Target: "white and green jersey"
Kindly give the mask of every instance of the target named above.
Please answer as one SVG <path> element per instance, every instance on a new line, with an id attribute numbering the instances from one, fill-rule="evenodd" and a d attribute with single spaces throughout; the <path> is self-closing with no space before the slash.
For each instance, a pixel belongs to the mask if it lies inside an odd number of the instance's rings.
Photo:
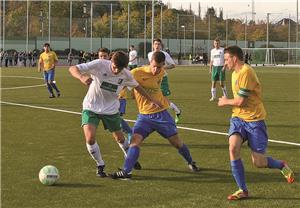
<path id="1" fill-rule="evenodd" d="M 221 47 L 217 49 L 215 48 L 211 50 L 211 61 L 213 62 L 212 65 L 215 66 L 223 66 L 224 64 L 224 48 Z"/>
<path id="2" fill-rule="evenodd" d="M 164 53 L 165 57 L 165 65 L 173 65 L 171 64 L 175 65 L 175 62 L 174 61 L 168 53 L 164 51 L 160 51 Z M 153 53 L 155 52 L 153 51 L 148 53 L 148 57 L 149 63 L 151 61 Z"/>
<path id="3" fill-rule="evenodd" d="M 133 88 L 138 86 L 138 84 L 131 74 L 127 69 L 123 69 L 120 73 L 116 75 L 112 73 L 111 68 L 111 61 L 107 60 L 102 60 L 98 59 L 91 62 L 76 65 L 81 73 L 85 73 L 90 74 L 93 80 L 89 87 L 89 89 L 83 101 L 83 110 L 89 110 L 95 113 L 99 114 L 110 115 L 118 113 L 119 109 L 119 104 L 118 95 L 125 85 L 126 86 Z"/>

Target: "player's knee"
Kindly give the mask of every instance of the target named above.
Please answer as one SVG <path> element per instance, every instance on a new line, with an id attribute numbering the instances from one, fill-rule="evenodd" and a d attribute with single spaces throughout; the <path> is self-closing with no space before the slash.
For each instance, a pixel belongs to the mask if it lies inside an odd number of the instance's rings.
<path id="1" fill-rule="evenodd" d="M 265 168 L 266 166 L 266 164 L 262 161 L 258 159 L 253 159 L 252 162 L 255 167 L 260 168 Z"/>
<path id="2" fill-rule="evenodd" d="M 86 143 L 90 145 L 96 144 L 95 143 L 95 138 L 90 136 L 91 137 L 87 136 L 86 136 L 85 140 L 86 138 Z"/>
<path id="3" fill-rule="evenodd" d="M 229 145 L 229 151 L 230 155 L 232 155 L 236 157 L 240 155 L 239 154 L 240 150 L 239 150 L 238 146 L 234 145 Z"/>

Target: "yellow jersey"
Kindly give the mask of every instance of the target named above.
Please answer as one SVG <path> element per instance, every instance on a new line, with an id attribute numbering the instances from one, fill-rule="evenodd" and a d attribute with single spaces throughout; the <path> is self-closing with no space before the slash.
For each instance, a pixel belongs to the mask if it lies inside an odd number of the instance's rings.
<path id="1" fill-rule="evenodd" d="M 49 51 L 48 53 L 44 52 L 40 55 L 39 61 L 40 65 L 42 62 L 43 66 L 43 70 L 46 71 L 47 71 L 53 68 L 53 66 L 58 60 L 56 53 L 53 51 Z"/>
<path id="2" fill-rule="evenodd" d="M 142 67 L 136 68 L 132 70 L 131 71 L 132 74 L 134 78 L 154 100 L 159 101 L 163 107 L 164 108 L 160 108 L 153 105 L 150 101 L 140 94 L 135 90 L 134 89 L 135 98 L 137 103 L 138 109 L 140 114 L 151 114 L 163 111 L 164 110 L 169 108 L 169 101 L 164 97 L 160 88 L 163 76 L 164 76 L 165 72 L 166 71 L 162 69 L 156 76 L 152 74 L 150 66 L 144 66 Z"/>
<path id="3" fill-rule="evenodd" d="M 233 96 L 236 97 L 238 96 L 248 98 L 246 105 L 241 107 L 234 106 L 232 110 L 232 117 L 238 117 L 248 122 L 255 121 L 264 120 L 266 116 L 266 112 L 262 100 L 262 88 L 257 76 L 253 68 L 246 64 L 242 68 L 239 72 L 232 72 L 232 86 Z"/>

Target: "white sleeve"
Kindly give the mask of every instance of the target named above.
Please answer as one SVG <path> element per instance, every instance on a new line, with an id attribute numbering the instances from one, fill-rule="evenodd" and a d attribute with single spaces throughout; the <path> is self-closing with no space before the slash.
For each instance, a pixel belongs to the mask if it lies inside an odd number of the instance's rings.
<path id="1" fill-rule="evenodd" d="M 138 82 L 134 79 L 132 74 L 131 74 L 129 70 L 125 69 L 123 69 L 123 70 L 126 75 L 126 80 L 123 81 L 125 82 L 121 84 L 123 85 L 129 88 L 129 89 L 137 87 L 139 85 Z"/>
<path id="2" fill-rule="evenodd" d="M 148 61 L 151 62 L 152 57 L 153 53 L 154 52 L 149 52 L 148 55 Z"/>
<path id="3" fill-rule="evenodd" d="M 87 72 L 92 74 L 93 73 L 92 71 L 96 70 L 96 69 L 101 67 L 101 65 L 99 61 L 99 59 L 86 63 L 84 63 L 76 65 L 76 66 L 79 70 L 81 72 Z"/>
<path id="4" fill-rule="evenodd" d="M 168 65 L 176 65 L 174 61 L 168 53 L 164 53 L 165 55 L 166 60 L 165 58 L 165 64 Z"/>

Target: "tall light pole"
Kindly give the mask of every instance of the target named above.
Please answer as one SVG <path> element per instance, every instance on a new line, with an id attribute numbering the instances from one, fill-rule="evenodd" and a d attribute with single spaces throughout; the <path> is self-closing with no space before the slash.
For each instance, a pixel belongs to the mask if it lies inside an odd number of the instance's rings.
<path id="1" fill-rule="evenodd" d="M 270 59 L 269 54 L 269 15 L 272 13 L 267 13 L 267 30 L 266 34 L 267 32 L 266 37 L 267 35 L 266 40 L 266 54 L 265 63 L 268 64 L 270 63 L 269 60 L 270 62 L 269 57 Z"/>
<path id="2" fill-rule="evenodd" d="M 71 43 L 72 29 L 72 0 L 70 2 L 69 8 L 70 6 L 69 21 L 69 53 L 71 53 Z"/>
<path id="3" fill-rule="evenodd" d="M 93 48 L 93 1 L 91 1 L 90 14 L 90 51 L 92 54 Z"/>
<path id="4" fill-rule="evenodd" d="M 28 38 L 29 34 L 29 0 L 27 0 L 27 7 L 26 11 L 27 15 L 26 22 L 26 53 L 28 53 L 28 48 L 29 36 Z"/>
<path id="5" fill-rule="evenodd" d="M 184 40 L 184 51 L 183 49 L 184 53 L 184 58 L 186 54 L 186 45 L 185 32 L 185 25 L 181 25 L 181 28 L 183 28 Z"/>
<path id="6" fill-rule="evenodd" d="M 87 13 L 87 5 L 85 2 L 83 5 L 83 16 L 85 20 L 85 24 L 84 28 L 85 34 L 85 39 L 87 36 L 87 15 L 86 17 Z"/>
<path id="7" fill-rule="evenodd" d="M 247 48 L 247 16 L 246 14 L 245 25 L 245 37 L 244 40 L 245 38 L 244 43 L 244 47 Z"/>
<path id="8" fill-rule="evenodd" d="M 40 17 L 39 15 L 41 24 L 41 31 L 40 29 L 42 39 L 43 41 L 44 33 L 44 20 L 43 11 L 41 8 L 40 13 Z"/>
<path id="9" fill-rule="evenodd" d="M 192 53 L 194 57 L 195 54 L 195 50 L 196 46 L 195 48 L 196 42 L 195 44 L 196 39 L 195 41 L 196 35 L 196 28 L 195 24 L 196 20 L 196 16 L 194 15 L 181 15 L 177 14 L 177 42 L 178 40 L 178 34 L 179 20 L 180 16 L 188 16 L 193 17 L 193 39 L 192 44 L 193 42 L 192 47 Z"/>

